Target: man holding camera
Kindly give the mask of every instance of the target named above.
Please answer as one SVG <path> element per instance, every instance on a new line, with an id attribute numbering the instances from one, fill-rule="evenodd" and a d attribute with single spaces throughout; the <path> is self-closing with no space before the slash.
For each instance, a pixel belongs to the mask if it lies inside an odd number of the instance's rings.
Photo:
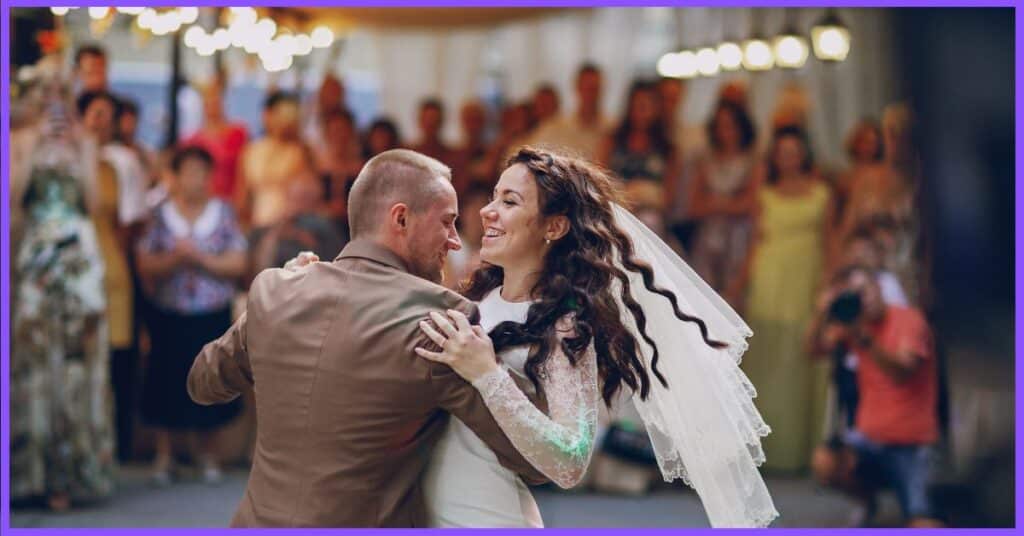
<path id="1" fill-rule="evenodd" d="M 897 492 L 901 507 L 910 527 L 941 527 L 928 497 L 928 488 L 939 428 L 936 406 L 938 379 L 931 331 L 921 311 L 914 308 L 885 304 L 874 270 L 861 266 L 852 266 L 838 272 L 832 288 L 826 291 L 819 302 L 819 314 L 812 326 L 810 343 L 816 354 L 825 353 L 845 354 L 848 349 L 857 355 L 856 383 L 857 399 L 853 428 L 816 453 L 813 465 L 820 480 L 851 492 L 871 504 L 876 487 L 889 485 Z"/>

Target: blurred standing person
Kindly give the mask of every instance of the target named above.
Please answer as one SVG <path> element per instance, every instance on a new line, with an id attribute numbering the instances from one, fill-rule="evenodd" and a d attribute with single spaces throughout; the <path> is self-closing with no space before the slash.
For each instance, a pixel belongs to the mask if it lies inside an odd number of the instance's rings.
<path id="1" fill-rule="evenodd" d="M 336 229 L 347 236 L 347 193 L 362 167 L 363 162 L 358 133 L 356 129 L 353 115 L 347 110 L 338 108 L 328 112 L 324 117 L 322 127 L 322 149 L 317 154 L 317 165 L 326 212 Z M 333 255 L 335 251 L 327 253 Z"/>
<path id="2" fill-rule="evenodd" d="M 626 115 L 614 131 L 609 134 L 599 149 L 597 161 L 610 170 L 630 187 L 633 182 L 655 185 L 660 189 L 662 200 L 675 199 L 678 173 L 677 152 L 674 145 L 666 135 L 661 113 L 660 99 L 656 85 L 648 81 L 638 80 L 631 85 L 626 102 Z"/>
<path id="3" fill-rule="evenodd" d="M 775 132 L 768 156 L 765 184 L 759 191 L 755 215 L 755 242 L 744 268 L 743 281 L 749 281 L 746 299 L 746 318 L 754 334 L 742 367 L 758 389 L 757 407 L 772 425 L 773 433 L 764 443 L 768 468 L 799 472 L 807 467 L 812 447 L 821 439 L 820 428 L 824 415 L 827 366 L 823 363 L 813 363 L 805 350 L 805 336 L 814 311 L 815 299 L 823 273 L 825 258 L 825 235 L 834 203 L 830 190 L 813 172 L 813 160 L 804 130 L 786 126 Z"/>
<path id="4" fill-rule="evenodd" d="M 76 79 L 76 95 L 86 92 L 108 90 L 108 62 L 106 50 L 95 44 L 88 44 L 79 48 L 75 53 L 74 68 Z"/>
<path id="5" fill-rule="evenodd" d="M 558 93 L 554 86 L 550 84 L 544 84 L 535 91 L 531 105 L 531 115 L 535 123 L 535 128 L 541 127 L 551 120 L 558 116 L 560 109 L 560 101 Z"/>
<path id="6" fill-rule="evenodd" d="M 182 145 L 203 147 L 214 159 L 214 168 L 210 184 L 212 194 L 225 201 L 231 202 L 235 199 L 240 180 L 240 159 L 244 148 L 248 140 L 248 131 L 243 123 L 230 121 L 226 116 L 223 103 L 225 89 L 221 80 L 217 78 L 201 88 L 203 111 L 203 123 L 199 130 L 182 141 Z"/>
<path id="7" fill-rule="evenodd" d="M 900 184 L 900 178 L 892 172 L 885 160 L 882 129 L 878 124 L 866 120 L 858 124 L 851 133 L 847 143 L 847 151 L 853 163 L 849 169 L 841 175 L 837 184 L 837 192 L 840 196 L 841 210 L 838 225 L 838 230 L 841 242 L 858 227 L 866 225 L 878 215 L 887 215 L 895 217 L 897 204 L 905 192 Z M 836 257 L 843 252 L 835 252 Z"/>
<path id="8" fill-rule="evenodd" d="M 104 258 L 89 210 L 96 203 L 90 190 L 92 160 L 86 156 L 83 140 L 73 131 L 72 112 L 65 107 L 67 92 L 52 72 L 45 82 L 45 117 L 39 126 L 39 137 L 29 152 L 23 195 L 11 200 L 21 205 L 24 216 L 24 233 L 12 265 L 15 280 L 11 332 L 10 394 L 10 497 L 4 500 L 43 497 L 52 510 L 66 511 L 74 501 L 90 501 L 110 496 L 115 486 L 115 446 L 109 382 L 109 335 L 106 322 L 107 306 L 104 294 Z M 104 110 L 112 117 L 112 104 Z"/>
<path id="9" fill-rule="evenodd" d="M 363 159 L 367 160 L 385 151 L 398 148 L 402 146 L 402 139 L 397 126 L 390 118 L 384 117 L 379 117 L 373 121 L 367 129 L 363 137 Z"/>
<path id="10" fill-rule="evenodd" d="M 113 96 L 105 92 L 87 92 L 80 95 L 77 101 L 79 114 L 85 132 L 101 150 L 101 157 L 94 163 L 96 196 L 93 217 L 97 240 L 103 259 L 104 271 L 103 282 L 106 295 L 108 338 L 110 350 L 110 377 L 112 381 L 116 415 L 118 455 L 123 459 L 129 458 L 131 453 L 137 383 L 135 378 L 138 364 L 138 351 L 135 338 L 134 309 L 135 303 L 131 248 L 148 212 L 144 197 L 146 176 L 135 153 L 115 141 L 117 102 Z M 125 195 L 125 190 L 134 191 L 136 195 Z"/>
<path id="11" fill-rule="evenodd" d="M 874 119 L 866 118 L 858 122 L 848 134 L 845 144 L 845 151 L 850 162 L 850 167 L 840 173 L 836 183 L 837 204 L 839 221 L 837 224 L 840 228 L 848 231 L 853 226 L 853 222 L 845 222 L 845 217 L 850 210 L 853 193 L 863 195 L 874 190 L 880 179 L 884 181 L 884 150 L 881 126 Z"/>
<path id="12" fill-rule="evenodd" d="M 245 283 L 250 282 L 264 269 L 284 266 L 285 262 L 297 256 L 304 251 L 312 251 L 322 258 L 334 258 L 348 241 L 347 226 L 344 237 L 339 231 L 334 221 L 323 215 L 322 204 L 322 193 L 317 182 L 309 180 L 297 180 L 288 185 L 288 216 L 271 227 L 255 229 L 250 235 L 249 264 Z"/>
<path id="13" fill-rule="evenodd" d="M 117 140 L 127 148 L 133 151 L 144 169 L 147 178 L 145 185 L 147 191 L 157 184 L 157 158 L 152 148 L 148 146 L 137 138 L 138 125 L 140 117 L 140 112 L 137 102 L 129 98 L 121 97 L 119 101 L 119 112 L 116 118 L 117 130 Z"/>
<path id="14" fill-rule="evenodd" d="M 577 72 L 575 82 L 577 105 L 575 112 L 554 118 L 538 128 L 524 141 L 525 144 L 551 148 L 561 151 L 565 151 L 591 161 L 596 159 L 601 142 L 611 125 L 602 117 L 601 104 L 603 84 L 603 73 L 596 64 L 586 63 Z"/>
<path id="15" fill-rule="evenodd" d="M 683 79 L 670 77 L 661 77 L 657 83 L 663 109 L 663 116 L 666 134 L 675 146 L 679 155 L 678 186 L 675 199 L 666 199 L 669 228 L 686 251 L 691 251 L 693 234 L 696 229 L 696 223 L 688 213 L 691 202 L 690 197 L 690 185 L 695 174 L 694 166 L 699 156 L 704 154 L 708 145 L 704 128 L 687 124 L 685 120 L 684 108 L 687 92 L 687 84 Z"/>
<path id="16" fill-rule="evenodd" d="M 480 265 L 479 253 L 485 229 L 480 215 L 483 208 L 490 204 L 493 190 L 489 185 L 479 182 L 475 182 L 470 184 L 465 192 L 459 194 L 459 212 L 462 216 L 457 221 L 462 248 L 448 253 L 447 261 L 444 267 L 444 285 L 453 290 L 459 291 L 461 285 Z"/>
<path id="17" fill-rule="evenodd" d="M 332 111 L 346 108 L 346 92 L 343 83 L 332 73 L 327 72 L 324 77 L 314 99 L 306 108 L 303 113 L 303 121 L 302 134 L 303 138 L 309 141 L 315 151 L 319 152 L 327 148 L 322 146 L 323 140 L 321 136 L 324 121 Z"/>
<path id="18" fill-rule="evenodd" d="M 268 96 L 264 103 L 263 120 L 267 136 L 246 146 L 241 155 L 241 179 L 237 185 L 236 198 L 240 219 L 244 225 L 255 227 L 269 226 L 281 220 L 287 211 L 286 194 L 288 183 L 300 176 L 309 176 L 312 171 L 312 153 L 299 137 L 299 106 L 297 98 L 290 93 L 276 92 Z"/>
<path id="19" fill-rule="evenodd" d="M 922 183 L 920 158 L 914 143 L 914 117 L 909 104 L 900 102 L 889 105 L 883 110 L 882 121 L 886 165 L 894 176 L 894 181 L 897 185 L 893 196 L 891 212 L 898 229 L 892 253 L 894 262 L 892 266 L 905 286 L 912 303 L 926 311 L 931 307 L 933 291 L 931 286 L 930 251 L 929 237 L 925 233 L 925 223 L 918 209 Z"/>
<path id="20" fill-rule="evenodd" d="M 680 156 L 680 162 L 685 165 L 693 163 L 709 149 L 709 135 L 704 127 L 699 124 L 690 124 L 686 122 L 685 110 L 684 106 L 687 94 L 687 84 L 683 79 L 670 77 L 663 77 L 658 80 L 657 85 L 664 111 L 662 116 L 667 135 L 676 146 Z"/>
<path id="21" fill-rule="evenodd" d="M 867 267 L 875 273 L 885 304 L 903 307 L 911 306 L 909 300 L 897 275 L 888 269 L 885 263 L 885 248 L 875 236 L 876 232 L 869 226 L 862 226 L 845 237 L 839 262 L 839 267 L 845 267 L 857 265 Z"/>
<path id="22" fill-rule="evenodd" d="M 126 234 L 120 238 L 126 249 L 144 223 L 149 211 L 146 199 L 146 194 L 151 182 L 151 176 L 138 152 L 122 143 L 118 136 L 118 119 L 121 115 L 121 101 L 108 91 L 88 91 L 79 95 L 76 103 L 84 129 L 98 149 L 101 165 L 107 165 L 117 183 L 115 190 L 117 197 L 116 214 L 120 231 Z"/>
<path id="23" fill-rule="evenodd" d="M 493 182 L 495 178 L 487 168 L 487 158 L 488 148 L 484 138 L 487 116 L 486 108 L 479 100 L 472 100 L 464 103 L 460 110 L 460 124 L 462 128 L 462 138 L 461 145 L 454 150 L 453 160 L 450 164 L 453 171 L 453 183 L 459 196 L 463 195 L 472 184 L 479 182 Z"/>
<path id="24" fill-rule="evenodd" d="M 436 159 L 442 162 L 448 163 L 452 161 L 453 150 L 442 140 L 441 133 L 445 119 L 445 110 L 442 102 L 436 98 L 429 98 L 420 103 L 418 114 L 418 124 L 420 131 L 420 138 L 411 148 L 416 151 Z"/>
<path id="25" fill-rule="evenodd" d="M 742 272 L 750 246 L 754 211 L 757 200 L 758 183 L 754 180 L 757 157 L 754 149 L 756 132 L 752 121 L 744 108 L 728 102 L 719 103 L 707 127 L 707 134 L 711 142 L 711 153 L 696 164 L 696 175 L 691 185 L 688 214 L 698 225 L 690 262 L 699 275 L 728 301 L 734 309 L 741 310 Z"/>
<path id="26" fill-rule="evenodd" d="M 186 390 L 186 379 L 194 357 L 202 347 L 231 325 L 231 306 L 236 280 L 244 274 L 246 266 L 246 243 L 230 205 L 210 195 L 209 183 L 214 167 L 213 157 L 201 147 L 186 147 L 177 151 L 171 162 L 171 196 L 160 207 L 138 246 L 139 269 L 153 291 L 154 310 L 151 329 L 152 349 L 146 373 L 142 408 L 144 421 L 158 428 L 152 477 L 155 484 L 165 485 L 170 482 L 172 469 L 171 432 L 195 432 L 198 437 L 198 457 L 205 481 L 213 483 L 221 479 L 219 464 L 214 453 L 214 432 L 240 413 L 240 400 L 225 405 L 206 407 L 193 403 Z"/>
<path id="27" fill-rule="evenodd" d="M 530 130 L 530 105 L 526 103 L 506 105 L 501 112 L 500 129 L 496 138 L 489 147 L 485 166 L 488 171 L 485 177 L 498 177 L 504 168 L 507 159 L 512 152 L 525 143 Z"/>

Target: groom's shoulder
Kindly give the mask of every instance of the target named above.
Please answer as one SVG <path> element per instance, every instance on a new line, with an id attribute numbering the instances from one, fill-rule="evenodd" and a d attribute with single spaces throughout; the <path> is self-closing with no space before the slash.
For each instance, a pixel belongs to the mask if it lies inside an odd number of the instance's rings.
<path id="1" fill-rule="evenodd" d="M 408 311 L 420 311 L 424 313 L 434 310 L 456 309 L 471 317 L 476 317 L 476 308 L 474 303 L 461 295 L 445 287 L 404 271 L 388 267 L 389 276 L 388 285 L 374 285 L 363 290 L 367 299 L 374 302 L 388 303 Z"/>
<path id="2" fill-rule="evenodd" d="M 411 283 L 413 292 L 417 298 L 416 302 L 421 304 L 427 309 L 455 309 L 460 311 L 475 320 L 478 315 L 475 304 L 470 300 L 447 288 L 421 278 L 409 275 L 415 281 Z"/>
<path id="3" fill-rule="evenodd" d="M 314 265 L 300 270 L 290 270 L 279 268 L 271 268 L 265 269 L 258 273 L 251 283 L 249 291 L 249 298 L 250 304 L 262 304 L 269 309 L 273 309 L 276 305 L 297 300 L 315 300 L 319 298 L 326 298 L 329 294 L 331 274 L 332 270 L 324 263 L 315 263 Z"/>

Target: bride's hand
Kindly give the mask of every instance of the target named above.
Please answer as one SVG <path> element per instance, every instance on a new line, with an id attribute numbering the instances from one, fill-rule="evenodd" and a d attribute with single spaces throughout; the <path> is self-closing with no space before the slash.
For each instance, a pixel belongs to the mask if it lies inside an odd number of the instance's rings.
<path id="1" fill-rule="evenodd" d="M 294 258 L 286 262 L 283 268 L 290 271 L 298 271 L 308 265 L 319 261 L 319 257 L 314 252 L 308 251 L 302 251 Z"/>
<path id="2" fill-rule="evenodd" d="M 479 325 L 471 325 L 464 314 L 455 310 L 447 310 L 450 319 L 436 312 L 429 313 L 434 325 L 427 321 L 420 321 L 420 329 L 434 342 L 442 348 L 442 352 L 433 352 L 419 347 L 415 349 L 416 353 L 426 359 L 448 365 L 461 377 L 471 383 L 499 368 L 491 339 Z"/>

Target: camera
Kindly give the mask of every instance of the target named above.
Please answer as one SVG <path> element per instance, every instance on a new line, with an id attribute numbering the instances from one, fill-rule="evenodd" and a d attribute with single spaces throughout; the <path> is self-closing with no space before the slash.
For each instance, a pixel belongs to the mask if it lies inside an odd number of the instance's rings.
<path id="1" fill-rule="evenodd" d="M 833 321 L 848 325 L 855 323 L 861 314 L 863 306 L 861 297 L 859 292 L 851 291 L 847 291 L 840 294 L 830 305 L 828 309 L 828 318 Z"/>

